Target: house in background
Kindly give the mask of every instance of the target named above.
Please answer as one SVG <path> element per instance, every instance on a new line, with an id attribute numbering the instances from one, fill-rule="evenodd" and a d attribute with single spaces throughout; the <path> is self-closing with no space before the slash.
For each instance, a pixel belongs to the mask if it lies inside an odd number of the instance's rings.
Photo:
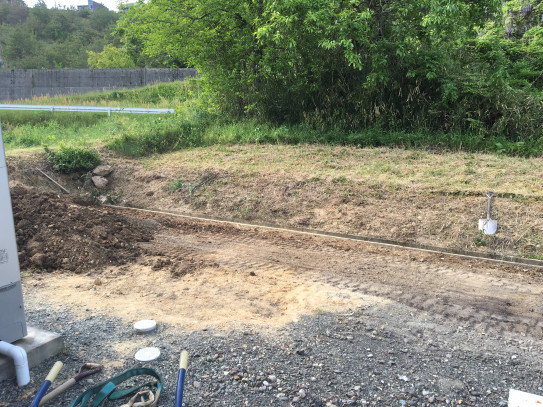
<path id="1" fill-rule="evenodd" d="M 128 9 L 137 4 L 134 2 L 130 2 L 132 3 L 124 3 L 119 4 L 119 12 L 124 13 L 126 13 Z"/>
<path id="2" fill-rule="evenodd" d="M 91 11 L 94 11 L 100 8 L 106 8 L 104 5 L 93 0 L 88 0 L 88 4 L 86 5 L 78 5 L 77 8 L 78 11 L 83 11 L 81 10 L 87 9 Z"/>

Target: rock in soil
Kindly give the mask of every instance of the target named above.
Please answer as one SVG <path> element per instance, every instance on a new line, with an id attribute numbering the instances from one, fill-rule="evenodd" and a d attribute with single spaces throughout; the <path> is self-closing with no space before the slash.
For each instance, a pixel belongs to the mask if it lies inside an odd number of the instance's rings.
<path id="1" fill-rule="evenodd" d="M 109 165 L 100 165 L 94 169 L 92 173 L 97 176 L 105 177 L 109 175 L 113 172 L 113 168 Z"/>
<path id="2" fill-rule="evenodd" d="M 108 185 L 108 181 L 107 178 L 100 176 L 93 176 L 91 179 L 94 185 L 99 189 L 103 189 Z"/>

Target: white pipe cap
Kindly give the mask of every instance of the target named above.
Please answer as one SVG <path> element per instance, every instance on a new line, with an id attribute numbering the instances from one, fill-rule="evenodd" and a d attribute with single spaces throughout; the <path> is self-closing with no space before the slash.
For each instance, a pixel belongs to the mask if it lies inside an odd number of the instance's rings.
<path id="1" fill-rule="evenodd" d="M 148 348 L 144 348 L 139 350 L 135 355 L 135 359 L 141 362 L 147 362 L 158 359 L 161 353 L 159 348 L 154 347 L 150 347 Z"/>
<path id="2" fill-rule="evenodd" d="M 134 328 L 137 333 L 148 333 L 153 331 L 156 329 L 157 325 L 156 321 L 149 319 L 147 320 L 143 320 L 139 321 L 134 324 Z"/>

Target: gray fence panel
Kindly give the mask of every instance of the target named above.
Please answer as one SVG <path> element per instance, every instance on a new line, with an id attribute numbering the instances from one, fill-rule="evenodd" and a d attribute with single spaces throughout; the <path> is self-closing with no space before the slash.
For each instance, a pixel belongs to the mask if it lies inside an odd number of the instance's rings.
<path id="1" fill-rule="evenodd" d="M 198 77 L 197 71 L 191 68 L 175 69 L 144 69 L 54 69 L 32 70 L 0 70 L 0 101 L 13 101 L 32 98 L 34 96 L 39 96 L 95 92 L 106 90 L 133 88 L 161 82 L 182 81 L 190 77 Z"/>
<path id="2" fill-rule="evenodd" d="M 32 79 L 30 71 L 24 70 L 18 70 L 4 71 L 0 70 L 0 100 L 15 100 L 20 99 L 31 93 Z"/>

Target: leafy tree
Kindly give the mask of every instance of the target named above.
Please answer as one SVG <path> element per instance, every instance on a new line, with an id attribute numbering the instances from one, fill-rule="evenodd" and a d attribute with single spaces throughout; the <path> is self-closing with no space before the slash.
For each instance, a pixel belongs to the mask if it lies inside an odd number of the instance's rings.
<path id="1" fill-rule="evenodd" d="M 281 1 L 205 0 L 197 2 L 187 1 L 152 0 L 147 3 L 140 2 L 118 24 L 127 33 L 142 40 L 144 53 L 154 56 L 161 52 L 178 59 L 185 58 L 205 76 L 213 88 L 225 96 L 235 110 L 252 109 L 268 117 L 298 120 L 308 112 L 324 112 L 332 118 L 345 109 L 356 111 L 361 93 L 371 94 L 373 105 L 387 104 L 386 109 L 399 109 L 383 99 L 383 86 L 391 88 L 389 92 L 397 92 L 396 86 L 420 87 L 416 80 L 434 81 L 440 73 L 436 69 L 442 67 L 443 48 L 455 45 L 462 36 L 475 36 L 475 25 L 484 18 L 483 8 L 496 11 L 498 2 L 490 0 L 466 3 L 461 1 L 429 0 L 418 2 L 359 0 L 303 0 Z M 372 113 L 359 111 L 361 115 L 371 120 Z"/>
<path id="2" fill-rule="evenodd" d="M 109 10 L 104 7 L 98 7 L 95 11 L 91 13 L 89 18 L 90 22 L 90 27 L 97 31 L 102 31 L 107 28 L 107 31 L 111 31 L 115 25 L 118 18 L 117 14 Z"/>
<path id="3" fill-rule="evenodd" d="M 135 64 L 128 54 L 121 48 L 117 48 L 112 45 L 106 45 L 103 51 L 99 53 L 88 51 L 88 64 L 89 68 L 97 68 L 101 69 L 106 68 L 134 68 Z"/>
<path id="4" fill-rule="evenodd" d="M 22 1 L 13 0 L 11 5 L 5 2 L 0 3 L 0 25 L 5 24 L 13 25 L 25 21 L 28 15 L 28 9 Z"/>
<path id="5" fill-rule="evenodd" d="M 498 0 L 424 0 L 416 1 L 384 0 L 199 0 L 150 0 L 133 6 L 119 21 L 117 31 L 122 33 L 125 45 L 136 44 L 138 52 L 155 58 L 162 54 L 173 60 L 183 60 L 197 68 L 220 107 L 234 115 L 250 114 L 276 122 L 306 122 L 316 127 L 337 127 L 354 130 L 368 126 L 401 129 L 459 130 L 472 132 L 484 138 L 487 134 L 499 134 L 513 139 L 542 133 L 543 121 L 539 116 L 540 96 L 533 91 L 541 82 L 540 30 L 538 18 L 527 20 L 521 41 L 507 37 L 508 13 L 521 7 L 521 0 L 503 3 Z M 520 16 L 535 13 L 540 7 L 539 2 L 530 13 L 520 10 Z"/>
<path id="6" fill-rule="evenodd" d="M 126 50 L 138 66 L 157 67 L 165 66 L 173 68 L 186 66 L 186 59 L 180 51 L 180 42 L 186 41 L 187 36 L 177 31 L 169 21 L 172 14 L 162 12 L 160 7 L 169 7 L 165 4 L 157 5 L 149 5 L 141 1 L 128 7 L 117 23 L 115 35 L 123 43 Z M 157 25 L 162 17 L 168 22 Z"/>
<path id="7" fill-rule="evenodd" d="M 21 27 L 17 27 L 11 34 L 3 49 L 2 55 L 6 62 L 9 61 L 9 65 L 15 68 L 28 68 L 29 66 L 28 61 L 32 58 L 37 56 L 39 52 L 39 43 L 33 35 Z"/>
<path id="8" fill-rule="evenodd" d="M 106 38 L 111 32 L 118 17 L 117 13 L 101 8 L 97 9 L 93 14 L 72 10 L 48 9 L 43 1 L 29 9 L 19 0 L 13 0 L 12 5 L 0 4 L 0 43 L 4 67 L 9 68 L 87 68 L 87 51 L 99 52 L 103 50 L 107 42 Z"/>
<path id="9" fill-rule="evenodd" d="M 43 38 L 54 41 L 65 40 L 69 34 L 73 30 L 68 19 L 62 11 L 59 10 L 53 13 L 49 22 L 48 22 L 43 31 Z"/>

